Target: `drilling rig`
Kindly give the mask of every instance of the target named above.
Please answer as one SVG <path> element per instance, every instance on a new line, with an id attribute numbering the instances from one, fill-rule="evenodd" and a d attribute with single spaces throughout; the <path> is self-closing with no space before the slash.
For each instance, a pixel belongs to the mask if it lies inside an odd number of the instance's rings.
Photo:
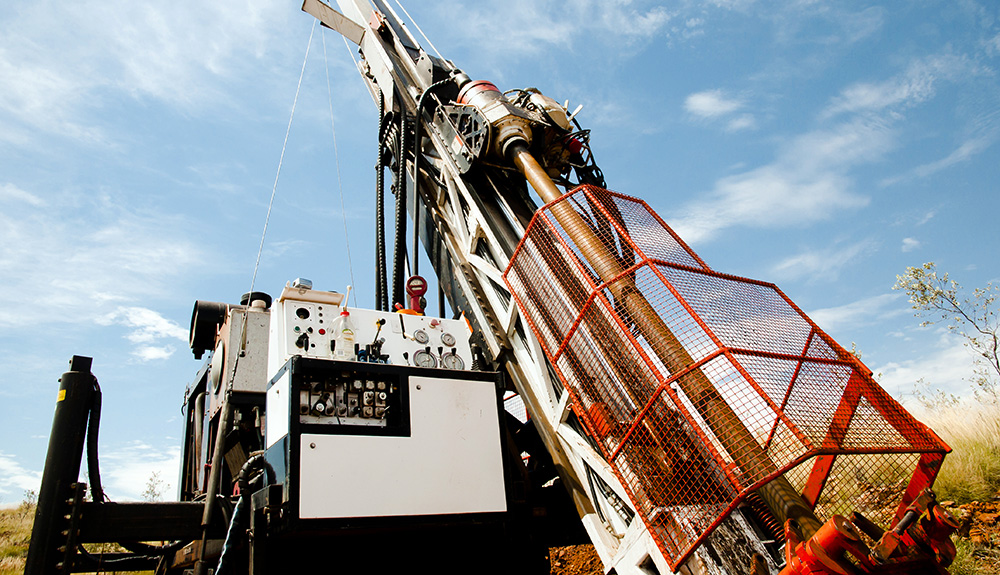
<path id="1" fill-rule="evenodd" d="M 185 425 L 179 502 L 119 504 L 104 501 L 97 456 L 100 392 L 89 358 L 75 357 L 61 384 L 26 573 L 30 575 L 104 569 L 188 573 L 281 573 L 319 569 L 373 572 L 424 566 L 446 572 L 547 573 L 549 546 L 592 542 L 608 574 L 945 573 L 956 551 L 949 537 L 958 524 L 936 501 L 931 487 L 949 447 L 880 388 L 861 361 L 830 338 L 773 284 L 713 271 L 644 201 L 609 190 L 590 148 L 591 134 L 563 104 L 533 88 L 502 91 L 425 49 L 392 7 L 384 0 L 339 0 L 339 11 L 319 0 L 304 0 L 303 9 L 356 46 L 360 74 L 378 109 L 376 176 L 376 310 L 350 308 L 346 294 L 320 290 L 301 277 L 286 284 L 277 298 L 252 291 L 237 304 L 198 301 L 191 316 L 190 345 L 197 360 L 209 354 L 185 395 Z M 455 318 L 429 317 L 424 308 L 428 283 L 419 273 L 421 249 Z M 125 551 L 88 553 L 82 543 L 119 541 Z M 385 172 L 390 172 L 395 207 L 385 215 Z M 89 470 L 91 501 L 77 478 L 84 458 Z M 394 230 L 391 271 L 383 224 L 388 218 Z"/>

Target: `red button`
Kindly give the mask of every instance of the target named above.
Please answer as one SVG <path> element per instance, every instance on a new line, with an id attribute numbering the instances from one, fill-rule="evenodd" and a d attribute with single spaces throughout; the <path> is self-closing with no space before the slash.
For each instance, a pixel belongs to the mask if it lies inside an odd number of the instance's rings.
<path id="1" fill-rule="evenodd" d="M 325 330 L 326 329 L 319 329 L 318 332 L 320 335 L 324 335 L 326 333 Z"/>

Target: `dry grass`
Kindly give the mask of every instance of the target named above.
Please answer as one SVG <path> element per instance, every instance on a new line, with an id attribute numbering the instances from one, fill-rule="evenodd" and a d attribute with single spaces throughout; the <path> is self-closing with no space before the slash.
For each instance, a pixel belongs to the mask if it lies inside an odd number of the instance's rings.
<path id="1" fill-rule="evenodd" d="M 28 503 L 23 503 L 16 508 L 0 509 L 0 575 L 19 575 L 24 572 L 25 561 L 34 517 L 35 505 Z"/>
<path id="2" fill-rule="evenodd" d="M 24 571 L 35 511 L 35 504 L 24 502 L 15 508 L 0 509 L 0 575 L 21 575 Z M 115 544 L 96 544 L 85 546 L 92 551 L 124 551 Z M 138 573 L 152 575 L 151 571 Z M 110 575 L 115 572 L 101 572 Z"/>
<path id="3" fill-rule="evenodd" d="M 973 501 L 988 501 L 994 498 L 1000 489 L 1000 404 L 991 402 L 931 407 L 922 418 L 953 450 L 946 458 L 941 471 L 935 483 L 935 490 L 940 501 L 950 500 L 962 503 Z"/>

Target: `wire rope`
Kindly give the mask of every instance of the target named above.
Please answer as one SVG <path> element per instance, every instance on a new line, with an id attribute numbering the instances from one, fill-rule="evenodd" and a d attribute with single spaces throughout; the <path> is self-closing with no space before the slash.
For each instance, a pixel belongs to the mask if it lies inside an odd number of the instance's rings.
<path id="1" fill-rule="evenodd" d="M 275 178 L 273 184 L 259 246 L 257 254 L 250 286 L 250 293 L 253 293 L 264 243 L 278 183 L 292 123 L 309 54 L 317 20 L 314 20 L 311 29 L 295 93 L 280 155 Z"/>
<path id="2" fill-rule="evenodd" d="M 330 112 L 331 126 L 335 156 L 335 162 L 340 199 L 341 208 L 345 237 L 345 244 L 349 267 L 349 273 L 351 280 L 351 285 L 356 285 L 353 273 L 353 266 L 350 247 L 345 205 L 339 158 L 339 152 L 336 139 L 334 114 L 332 98 L 332 89 L 330 80 L 328 59 L 325 40 L 325 34 L 321 34 L 328 91 L 329 108 Z M 354 290 L 354 299 L 355 307 L 357 307 L 357 290 Z"/>

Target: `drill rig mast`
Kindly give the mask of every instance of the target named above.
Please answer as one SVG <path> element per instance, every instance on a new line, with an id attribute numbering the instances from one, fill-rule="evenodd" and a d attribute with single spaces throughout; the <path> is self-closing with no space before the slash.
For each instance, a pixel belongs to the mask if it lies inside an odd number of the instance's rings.
<path id="1" fill-rule="evenodd" d="M 74 358 L 60 391 L 26 575 L 101 569 L 154 569 L 165 574 L 247 571 L 254 574 L 337 568 L 349 571 L 436 567 L 439 571 L 544 572 L 546 547 L 592 541 L 608 573 L 708 575 L 838 573 L 944 573 L 955 552 L 948 535 L 957 525 L 929 491 L 948 447 L 879 388 L 864 365 L 830 338 L 774 285 L 712 271 L 643 201 L 608 190 L 590 148 L 590 136 L 562 104 L 534 89 L 501 91 L 490 82 L 472 79 L 451 62 L 427 52 L 385 0 L 338 0 L 339 11 L 319 0 L 304 0 L 303 9 L 358 47 L 360 72 L 379 110 L 376 198 L 376 310 L 348 309 L 346 295 L 312 289 L 307 279 L 288 283 L 277 299 L 254 291 L 237 305 L 196 301 L 189 340 L 196 359 L 212 351 L 185 397 L 186 426 L 178 504 L 106 504 L 96 463 L 100 392 L 88 358 Z M 465 319 L 423 317 L 426 282 L 419 274 L 421 244 L 450 308 Z M 395 201 L 391 279 L 385 248 L 384 171 L 390 170 Z M 79 544 L 130 539 L 177 541 L 166 545 L 123 544 L 131 553 L 89 554 Z M 84 501 L 85 486 L 77 482 L 85 435 L 93 501 Z"/>
<path id="2" fill-rule="evenodd" d="M 607 191 L 589 148 L 589 131 L 580 129 L 563 106 L 534 90 L 501 93 L 491 82 L 473 81 L 450 62 L 426 53 L 387 1 L 338 0 L 342 15 L 318 0 L 306 0 L 302 8 L 359 46 L 359 69 L 375 100 L 396 166 L 397 206 L 410 188 L 419 201 L 406 203 L 449 303 L 473 321 L 490 364 L 507 373 L 605 565 L 621 573 L 637 569 L 685 572 L 741 572 L 753 565 L 756 572 L 804 572 L 817 564 L 853 563 L 877 572 L 872 556 L 888 562 L 889 535 L 917 511 L 934 518 L 934 506 L 920 508 L 921 493 L 930 486 L 947 446 L 900 408 L 872 379 L 868 369 L 825 334 L 773 285 L 718 274 L 711 269 L 642 202 Z M 852 523 L 833 519 L 836 506 L 822 507 L 824 488 L 848 468 L 867 469 L 884 465 L 894 467 L 904 485 L 880 528 L 858 514 L 855 521 L 878 546 L 867 554 Z M 761 540 L 785 542 L 783 556 L 775 556 Z M 546 205 L 539 211 L 524 188 L 526 180 Z"/>

